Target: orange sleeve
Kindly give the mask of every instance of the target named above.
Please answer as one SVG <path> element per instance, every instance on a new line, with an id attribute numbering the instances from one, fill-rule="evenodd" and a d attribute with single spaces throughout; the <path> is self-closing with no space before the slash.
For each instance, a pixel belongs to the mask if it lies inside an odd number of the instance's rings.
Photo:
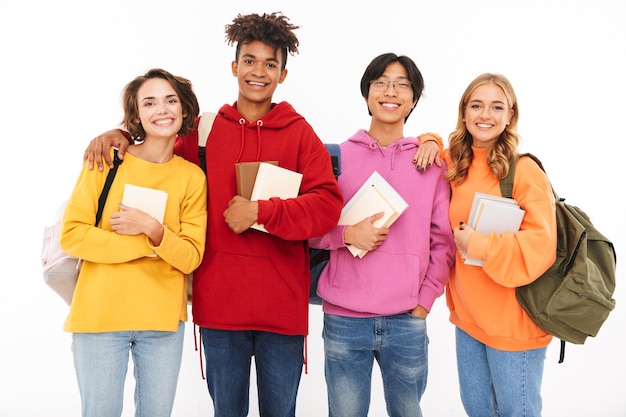
<path id="1" fill-rule="evenodd" d="M 418 136 L 420 143 L 424 143 L 430 141 L 437 141 L 438 144 L 440 149 L 440 153 L 442 152 L 444 148 L 442 139 L 438 134 L 429 132 L 427 132 Z"/>

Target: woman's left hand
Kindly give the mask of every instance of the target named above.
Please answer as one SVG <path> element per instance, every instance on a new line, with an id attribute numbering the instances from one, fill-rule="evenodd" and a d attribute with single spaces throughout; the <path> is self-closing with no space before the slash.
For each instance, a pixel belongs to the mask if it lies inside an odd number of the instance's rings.
<path id="1" fill-rule="evenodd" d="M 465 223 L 461 222 L 459 226 L 453 229 L 454 236 L 454 240 L 458 251 L 462 253 L 466 253 L 469 240 L 471 235 L 475 230 Z"/>

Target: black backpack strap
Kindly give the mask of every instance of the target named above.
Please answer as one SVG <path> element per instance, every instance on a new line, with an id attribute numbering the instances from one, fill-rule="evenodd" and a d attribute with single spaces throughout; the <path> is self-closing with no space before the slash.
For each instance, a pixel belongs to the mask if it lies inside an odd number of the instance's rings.
<path id="1" fill-rule="evenodd" d="M 562 363 L 564 361 L 565 349 L 565 341 L 561 339 L 560 342 L 560 348 L 559 359 L 558 363 Z"/>
<path id="2" fill-rule="evenodd" d="M 114 167 L 110 170 L 108 174 L 102 191 L 99 198 L 98 203 L 98 210 L 96 216 L 96 220 L 95 225 L 97 226 L 101 219 L 105 203 L 111 186 L 119 166 L 123 161 L 118 158 L 118 150 L 114 148 Z"/>
<path id="3" fill-rule="evenodd" d="M 215 119 L 218 113 L 210 112 L 205 112 L 201 114 L 197 129 L 198 135 L 198 155 L 200 162 L 200 166 L 202 170 L 206 173 L 206 144 L 213 125 Z"/>
<path id="4" fill-rule="evenodd" d="M 198 150 L 198 154 L 200 162 L 200 166 L 201 168 L 205 173 L 206 175 L 206 148 L 204 147 L 199 147 Z"/>

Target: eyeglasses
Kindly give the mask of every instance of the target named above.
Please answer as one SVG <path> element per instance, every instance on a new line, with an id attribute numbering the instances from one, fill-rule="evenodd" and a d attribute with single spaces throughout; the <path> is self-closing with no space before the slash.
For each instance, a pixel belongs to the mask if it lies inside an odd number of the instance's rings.
<path id="1" fill-rule="evenodd" d="M 412 85 L 411 81 L 402 79 L 400 80 L 390 80 L 379 79 L 370 81 L 371 87 L 378 90 L 384 90 L 388 89 L 390 85 L 395 89 L 399 91 L 408 91 Z"/>

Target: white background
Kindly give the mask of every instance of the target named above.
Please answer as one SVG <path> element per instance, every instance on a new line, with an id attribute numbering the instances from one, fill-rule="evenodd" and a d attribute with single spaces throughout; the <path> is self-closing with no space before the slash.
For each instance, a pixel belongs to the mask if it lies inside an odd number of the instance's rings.
<path id="1" fill-rule="evenodd" d="M 229 70 L 235 49 L 224 42 L 224 28 L 238 13 L 282 11 L 299 26 L 300 54 L 288 57 L 289 76 L 275 93 L 275 101 L 288 100 L 312 125 L 324 142 L 339 142 L 370 123 L 366 107 L 359 91 L 359 79 L 372 57 L 391 51 L 414 58 L 424 75 L 426 92 L 404 128 L 407 135 L 433 130 L 446 138 L 455 125 L 459 97 L 468 83 L 481 72 L 501 72 L 510 79 L 518 93 L 523 150 L 540 156 L 559 194 L 583 208 L 616 246 L 618 254 L 617 306 L 597 336 L 581 346 L 568 345 L 564 364 L 557 364 L 558 342 L 549 346 L 543 385 L 544 417 L 579 416 L 609 417 L 626 416 L 626 368 L 624 333 L 626 292 L 620 279 L 625 218 L 616 200 L 623 200 L 626 102 L 626 63 L 626 2 L 621 0 L 439 1 L 332 2 L 147 0 L 71 1 L 0 1 L 0 80 L 3 153 L 0 165 L 2 237 L 0 368 L 0 416 L 79 416 L 80 404 L 70 351 L 70 336 L 61 329 L 68 308 L 42 281 L 39 257 L 42 230 L 71 189 L 79 172 L 85 147 L 94 136 L 117 125 L 121 118 L 120 91 L 129 80 L 153 67 L 162 67 L 192 80 L 205 112 L 236 100 L 237 85 Z M 438 299 L 429 318 L 430 376 L 422 407 L 426 416 L 464 416 L 459 398 L 454 353 L 453 327 L 448 321 L 444 298 Z M 326 415 L 320 307 L 312 306 L 308 341 L 309 373 L 302 376 L 297 414 L 302 417 Z M 207 416 L 213 413 L 193 342 L 193 326 L 188 322 L 185 351 L 173 416 Z M 375 371 L 370 416 L 385 415 L 380 377 Z M 133 416 L 132 377 L 129 372 L 124 416 Z M 258 415 L 253 380 L 250 416 Z"/>

